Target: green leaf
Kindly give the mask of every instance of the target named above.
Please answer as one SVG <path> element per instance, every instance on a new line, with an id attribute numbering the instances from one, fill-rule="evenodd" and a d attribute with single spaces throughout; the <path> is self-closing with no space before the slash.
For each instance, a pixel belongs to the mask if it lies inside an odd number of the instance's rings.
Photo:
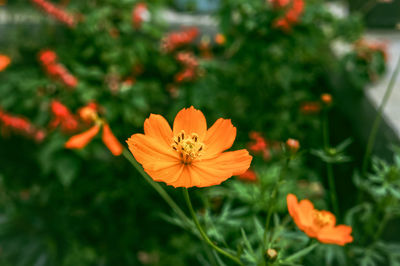
<path id="1" fill-rule="evenodd" d="M 314 244 L 309 246 L 304 249 L 303 249 L 288 257 L 283 261 L 286 262 L 291 262 L 299 259 L 303 257 L 309 253 L 314 250 L 314 248 L 318 246 L 318 243 L 314 243 Z"/>
<path id="2" fill-rule="evenodd" d="M 248 239 L 244 229 L 242 227 L 241 230 L 242 238 L 247 249 L 251 254 L 254 258 L 255 254 L 254 251 Z"/>
<path id="3" fill-rule="evenodd" d="M 80 168 L 79 161 L 71 157 L 64 156 L 64 157 L 59 158 L 55 163 L 55 169 L 60 181 L 64 186 L 68 187 L 76 177 L 79 169 Z"/>

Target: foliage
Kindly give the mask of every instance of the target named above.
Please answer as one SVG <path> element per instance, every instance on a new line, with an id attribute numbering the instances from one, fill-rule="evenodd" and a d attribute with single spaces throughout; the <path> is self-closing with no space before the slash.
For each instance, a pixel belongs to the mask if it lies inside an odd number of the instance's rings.
<path id="1" fill-rule="evenodd" d="M 275 8 L 271 1 L 223 0 L 215 16 L 218 22 L 218 29 L 227 41 L 215 42 L 206 30 L 188 37 L 191 28 L 170 29 L 162 17 L 167 1 L 146 1 L 147 12 L 139 23 L 132 18 L 132 12 L 139 2 L 134 0 L 49 1 L 76 19 L 74 26 L 63 25 L 54 15 L 48 16 L 31 1 L 31 5 L 21 0 L 8 3 L 4 9 L 12 15 L 26 14 L 29 23 L 10 22 L 10 27 L 0 39 L 0 52 L 8 55 L 13 62 L 0 74 L 0 118 L 6 113 L 14 117 L 25 118 L 36 128 L 46 133 L 43 139 L 31 138 L 12 130 L 0 119 L 0 224 L 1 265 L 179 265 L 230 265 L 228 261 L 203 242 L 193 223 L 188 224 L 176 216 L 128 162 L 111 154 L 97 137 L 82 150 L 66 150 L 64 144 L 71 136 L 89 128 L 78 114 L 81 107 L 95 102 L 99 107 L 98 112 L 108 123 L 122 144 L 133 133 L 142 132 L 143 123 L 150 113 L 164 114 L 170 122 L 180 108 L 192 105 L 203 111 L 210 122 L 222 117 L 231 118 L 238 131 L 235 145 L 242 148 L 247 145 L 254 156 L 252 166 L 258 180 L 249 183 L 235 176 L 220 186 L 194 190 L 193 202 L 200 221 L 211 240 L 239 257 L 247 265 L 296 265 L 300 263 L 308 265 L 374 265 L 399 263 L 399 244 L 382 238 L 386 225 L 399 214 L 399 192 L 400 154 L 396 157 L 394 165 L 375 158 L 371 174 L 364 176 L 355 174 L 354 182 L 363 193 L 360 202 L 351 202 L 352 208 L 346 211 L 345 223 L 351 225 L 354 231 L 355 243 L 346 248 L 333 245 L 314 245 L 302 231 L 295 229 L 287 210 L 286 195 L 293 192 L 300 198 L 308 198 L 320 209 L 330 209 L 333 203 L 328 200 L 324 163 L 349 163 L 356 168 L 355 158 L 348 148 L 350 141 L 344 141 L 335 148 L 322 145 L 322 121 L 328 113 L 336 117 L 335 102 L 329 106 L 320 99 L 321 94 L 333 92 L 332 73 L 344 73 L 350 88 L 358 91 L 382 74 L 385 67 L 384 52 L 376 47 L 359 46 L 353 44 L 362 34 L 361 17 L 336 18 L 320 0 L 307 0 L 298 21 L 288 30 L 273 26 L 286 10 Z M 74 133 L 50 126 L 54 118 L 51 106 L 54 100 L 61 102 L 80 123 Z M 59 64 L 78 81 L 76 86 L 69 86 L 45 67 L 39 56 L 43 50 L 55 51 Z M 262 150 L 252 150 L 248 135 L 257 130 L 263 142 Z M 283 143 L 289 138 L 295 138 L 301 142 L 300 151 L 291 153 Z M 184 204 L 180 190 L 161 185 L 180 206 Z M 344 42 L 351 50 L 339 55 L 333 47 L 338 42 Z M 273 213 L 269 229 L 265 234 L 265 220 L 269 213 Z M 267 248 L 277 251 L 277 257 L 265 253 Z"/>

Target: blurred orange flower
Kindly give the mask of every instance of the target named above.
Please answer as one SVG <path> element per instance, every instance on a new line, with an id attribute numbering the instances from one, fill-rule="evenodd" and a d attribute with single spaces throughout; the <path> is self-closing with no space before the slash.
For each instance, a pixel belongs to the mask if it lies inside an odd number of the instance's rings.
<path id="1" fill-rule="evenodd" d="M 219 45 L 224 45 L 226 42 L 226 38 L 223 34 L 219 33 L 215 35 L 215 42 Z"/>
<path id="2" fill-rule="evenodd" d="M 11 60 L 8 56 L 1 54 L 0 55 L 0 72 L 4 70 L 11 62 Z"/>
<path id="3" fill-rule="evenodd" d="M 81 149 L 85 147 L 98 133 L 100 129 L 100 124 L 97 124 L 93 126 L 88 130 L 82 133 L 73 136 L 65 143 L 65 147 L 69 149 Z"/>
<path id="4" fill-rule="evenodd" d="M 321 110 L 321 104 L 319 102 L 313 101 L 309 101 L 311 102 L 306 102 L 302 103 L 300 107 L 300 111 L 304 114 L 316 114 L 320 112 Z"/>
<path id="5" fill-rule="evenodd" d="M 332 103 L 332 95 L 328 93 L 323 93 L 321 96 L 321 100 L 324 104 L 329 105 Z"/>
<path id="6" fill-rule="evenodd" d="M 230 119 L 218 119 L 211 128 L 207 129 L 206 119 L 201 111 L 197 110 L 193 107 L 182 109 L 175 118 L 172 131 L 166 119 L 159 115 L 151 114 L 144 124 L 144 134 L 134 134 L 127 141 L 130 150 L 135 158 L 143 167 L 146 172 L 151 176 L 154 181 L 160 181 L 175 187 L 204 187 L 217 185 L 234 175 L 239 175 L 245 172 L 249 168 L 252 158 L 246 149 L 233 151 L 223 152 L 231 147 L 236 137 L 236 129 L 232 124 Z"/>
<path id="7" fill-rule="evenodd" d="M 331 212 L 323 210 L 322 211 L 316 210 L 311 202 L 306 199 L 299 202 L 297 198 L 294 194 L 287 194 L 287 204 L 289 213 L 300 230 L 306 233 L 309 237 L 318 239 L 322 243 L 329 244 L 344 245 L 353 242 L 353 237 L 351 236 L 352 228 L 346 225 L 336 225 L 336 218 Z"/>
<path id="8" fill-rule="evenodd" d="M 103 142 L 111 152 L 113 155 L 118 156 L 122 154 L 123 150 L 123 146 L 118 140 L 112 132 L 108 124 L 104 120 L 99 118 L 97 112 L 94 108 L 92 103 L 87 106 L 80 109 L 79 112 L 81 118 L 87 122 L 91 120 L 94 124 L 91 128 L 86 131 L 79 134 L 73 136 L 65 143 L 65 147 L 69 149 L 81 149 L 85 147 L 98 133 L 103 126 L 102 139 Z"/>

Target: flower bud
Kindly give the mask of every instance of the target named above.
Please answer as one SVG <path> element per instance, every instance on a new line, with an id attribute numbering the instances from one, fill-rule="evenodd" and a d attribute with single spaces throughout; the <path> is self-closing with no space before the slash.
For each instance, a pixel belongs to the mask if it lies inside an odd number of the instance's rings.
<path id="1" fill-rule="evenodd" d="M 297 152 L 300 147 L 299 141 L 294 139 L 289 138 L 286 142 L 287 147 L 288 147 L 291 152 Z"/>
<path id="2" fill-rule="evenodd" d="M 328 105 L 331 105 L 332 103 L 332 98 L 331 94 L 325 93 L 321 95 L 321 100 L 324 104 Z"/>
<path id="3" fill-rule="evenodd" d="M 273 262 L 277 259 L 278 255 L 278 253 L 275 249 L 269 248 L 265 253 L 265 257 L 268 262 Z"/>

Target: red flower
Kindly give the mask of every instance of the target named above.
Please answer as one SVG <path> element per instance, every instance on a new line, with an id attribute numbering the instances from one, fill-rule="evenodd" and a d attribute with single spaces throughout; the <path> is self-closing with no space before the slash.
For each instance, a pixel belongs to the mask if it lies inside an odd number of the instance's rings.
<path id="1" fill-rule="evenodd" d="M 271 156 L 269 147 L 268 143 L 265 139 L 265 138 L 261 136 L 261 133 L 252 131 L 252 132 L 249 133 L 249 136 L 252 141 L 248 144 L 248 149 L 255 154 L 260 154 L 262 155 L 264 160 L 269 160 Z"/>
<path id="2" fill-rule="evenodd" d="M 275 9 L 285 9 L 286 11 L 284 15 L 275 20 L 274 25 L 272 25 L 276 28 L 280 28 L 286 31 L 290 30 L 292 25 L 297 24 L 304 10 L 304 6 L 305 6 L 304 0 L 272 0 L 270 1 Z"/>
<path id="3" fill-rule="evenodd" d="M 44 50 L 39 53 L 39 59 L 41 62 L 45 70 L 51 77 L 60 81 L 65 85 L 70 88 L 75 88 L 78 84 L 78 80 L 71 74 L 69 72 L 66 68 L 57 61 L 57 56 L 55 52 L 50 50 Z"/>
<path id="4" fill-rule="evenodd" d="M 45 0 L 30 0 L 45 12 L 59 21 L 65 24 L 70 27 L 74 27 L 76 22 L 75 21 L 74 17 L 62 9 L 63 8 L 58 7 L 51 3 Z"/>
<path id="5" fill-rule="evenodd" d="M 248 169 L 247 171 L 239 175 L 238 176 L 239 179 L 246 182 L 256 182 L 258 179 L 256 173 L 252 170 Z"/>
<path id="6" fill-rule="evenodd" d="M 51 128 L 54 128 L 60 125 L 62 131 L 67 133 L 76 131 L 78 128 L 78 122 L 74 116 L 73 116 L 68 108 L 60 102 L 56 100 L 53 100 L 51 104 L 51 110 L 54 116 L 54 117 L 50 125 Z"/>
<path id="7" fill-rule="evenodd" d="M 57 59 L 57 56 L 55 52 L 51 50 L 44 50 L 39 53 L 39 58 L 43 65 L 51 65 L 55 63 Z"/>
<path id="8" fill-rule="evenodd" d="M 184 69 L 178 73 L 176 74 L 175 79 L 177 82 L 189 81 L 193 80 L 196 76 L 197 72 L 198 63 L 193 53 L 189 52 L 179 52 L 176 57 L 177 61 L 181 63 L 184 67 Z"/>
<path id="9" fill-rule="evenodd" d="M 255 153 L 258 152 L 262 151 L 268 147 L 268 145 L 266 141 L 261 135 L 261 133 L 252 131 L 254 132 L 250 132 L 249 137 L 254 141 L 250 143 L 248 147 L 250 151 L 255 152 Z"/>
<path id="10" fill-rule="evenodd" d="M 63 83 L 67 86 L 71 88 L 75 88 L 78 84 L 78 80 L 72 75 L 69 73 L 65 73 L 65 74 L 60 76 L 61 79 Z"/>
<path id="11" fill-rule="evenodd" d="M 34 126 L 27 118 L 15 116 L 4 112 L 0 110 L 0 126 L 2 123 L 3 129 L 3 133 L 8 131 L 9 130 L 19 134 L 33 138 L 38 141 L 42 141 L 46 135 L 45 131 L 39 129 Z"/>
<path id="12" fill-rule="evenodd" d="M 150 14 L 148 10 L 147 5 L 147 4 L 142 2 L 136 4 L 132 12 L 132 22 L 135 28 L 137 29 L 141 27 L 142 23 L 142 22 L 151 20 L 150 19 Z"/>
<path id="13" fill-rule="evenodd" d="M 170 52 L 184 45 L 191 43 L 198 36 L 199 32 L 199 31 L 196 27 L 192 27 L 176 32 L 172 32 L 170 33 L 162 39 L 162 43 L 161 45 L 162 49 L 166 52 Z"/>
<path id="14" fill-rule="evenodd" d="M 182 64 L 187 67 L 194 68 L 198 66 L 198 64 L 197 60 L 192 52 L 179 52 L 176 56 L 177 61 L 181 63 Z"/>
<path id="15" fill-rule="evenodd" d="M 273 6 L 275 8 L 282 8 L 286 6 L 290 3 L 291 0 L 269 0 L 269 1 Z"/>

